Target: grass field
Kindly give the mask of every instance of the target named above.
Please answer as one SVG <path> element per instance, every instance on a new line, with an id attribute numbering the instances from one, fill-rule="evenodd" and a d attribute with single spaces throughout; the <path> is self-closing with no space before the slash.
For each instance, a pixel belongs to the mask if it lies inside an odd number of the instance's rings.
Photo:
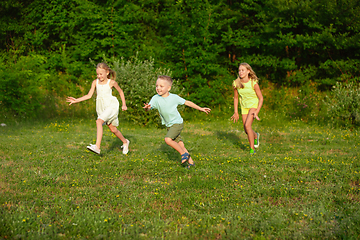
<path id="1" fill-rule="evenodd" d="M 120 148 L 122 142 L 113 136 L 107 128 L 104 132 L 101 156 L 96 155 L 86 150 L 87 145 L 95 142 L 96 129 L 94 120 L 61 120 L 50 122 L 15 124 L 0 128 L 1 171 L 0 176 L 0 239 L 7 239 L 311 239 L 360 239 L 360 163 L 358 157 L 360 150 L 359 130 L 339 130 L 318 126 L 309 126 L 299 121 L 285 123 L 275 120 L 261 121 L 254 124 L 256 130 L 261 133 L 261 143 L 256 155 L 250 157 L 247 140 L 240 124 L 209 117 L 185 123 L 185 128 L 182 134 L 185 144 L 197 165 L 189 170 L 179 165 L 180 156 L 163 142 L 166 130 L 150 127 L 140 127 L 126 123 L 119 128 L 131 142 L 129 155 L 123 155 Z"/>

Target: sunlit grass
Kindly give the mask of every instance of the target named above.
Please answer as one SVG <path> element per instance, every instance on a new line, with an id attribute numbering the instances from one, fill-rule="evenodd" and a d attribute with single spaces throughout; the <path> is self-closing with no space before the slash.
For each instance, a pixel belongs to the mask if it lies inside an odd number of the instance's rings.
<path id="1" fill-rule="evenodd" d="M 120 130 L 131 142 L 129 155 L 123 155 L 120 147 L 122 143 L 108 129 L 104 131 L 101 155 L 97 156 L 85 149 L 87 145 L 95 142 L 96 130 L 94 120 L 61 120 L 50 122 L 8 126 L 0 128 L 0 161 L 2 170 L 0 176 L 0 238 L 51 239 L 87 238 L 138 239 L 160 238 L 177 239 L 212 239 L 227 238 L 231 239 L 254 238 L 274 239 L 327 238 L 360 238 L 360 164 L 358 159 L 360 143 L 358 131 L 339 130 L 316 126 L 309 126 L 299 121 L 284 123 L 255 122 L 256 130 L 261 133 L 261 145 L 255 156 L 249 156 L 249 147 L 241 126 L 222 119 L 203 118 L 195 122 L 186 122 L 183 136 L 185 143 L 196 163 L 196 167 L 188 170 L 179 165 L 180 155 L 164 143 L 165 130 L 150 127 L 144 128 L 125 123 L 120 125 Z"/>

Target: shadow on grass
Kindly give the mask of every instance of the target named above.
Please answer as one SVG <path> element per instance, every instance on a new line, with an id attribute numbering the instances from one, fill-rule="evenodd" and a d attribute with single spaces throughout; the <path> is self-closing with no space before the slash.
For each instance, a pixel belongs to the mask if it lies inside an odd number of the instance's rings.
<path id="1" fill-rule="evenodd" d="M 171 161 L 175 162 L 179 162 L 180 160 L 180 156 L 178 152 L 165 143 L 162 143 L 159 149 L 161 151 L 166 154 L 168 159 Z"/>
<path id="2" fill-rule="evenodd" d="M 241 141 L 240 137 L 236 134 L 231 132 L 221 131 L 216 131 L 216 134 L 219 139 L 226 139 L 230 141 L 234 146 L 238 147 L 243 150 L 245 150 L 247 149 L 247 145 L 242 144 Z"/>

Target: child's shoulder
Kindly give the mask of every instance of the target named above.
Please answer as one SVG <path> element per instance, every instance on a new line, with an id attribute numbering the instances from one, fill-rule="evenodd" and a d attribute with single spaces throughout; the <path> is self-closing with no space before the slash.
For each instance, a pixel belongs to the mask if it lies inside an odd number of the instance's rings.
<path id="1" fill-rule="evenodd" d="M 240 82 L 239 76 L 238 79 L 237 77 L 234 81 L 233 79 L 232 86 L 235 88 L 239 87 L 237 86 L 237 82 Z"/>
<path id="2" fill-rule="evenodd" d="M 171 98 L 175 100 L 175 99 L 178 100 L 185 100 L 185 99 L 177 94 L 169 93 L 169 96 L 171 96 Z"/>
<path id="3" fill-rule="evenodd" d="M 259 84 L 258 81 L 258 79 L 249 79 L 253 82 L 254 86 L 255 84 Z"/>
<path id="4" fill-rule="evenodd" d="M 172 93 L 169 92 L 169 96 L 178 97 L 179 97 L 179 95 Z"/>

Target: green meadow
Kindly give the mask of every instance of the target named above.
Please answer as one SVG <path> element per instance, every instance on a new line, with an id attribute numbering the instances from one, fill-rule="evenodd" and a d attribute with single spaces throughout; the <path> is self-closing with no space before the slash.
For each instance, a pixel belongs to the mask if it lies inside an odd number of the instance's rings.
<path id="1" fill-rule="evenodd" d="M 101 155 L 96 155 L 86 150 L 87 145 L 95 142 L 96 128 L 94 119 L 67 119 L 37 122 L 12 123 L 0 128 L 0 161 L 1 165 L 0 182 L 0 239 L 360 239 L 360 163 L 358 157 L 360 150 L 359 131 L 334 129 L 326 126 L 309 125 L 299 121 L 283 121 L 273 116 L 263 116 L 262 120 L 254 123 L 254 129 L 261 133 L 260 146 L 255 155 L 250 156 L 246 136 L 240 123 L 233 123 L 224 117 L 210 116 L 186 120 L 182 137 L 197 166 L 190 169 L 180 166 L 180 155 L 163 142 L 166 130 L 154 126 L 142 127 L 123 121 L 118 129 L 131 141 L 129 154 L 123 155 L 120 147 L 122 143 L 105 127 Z"/>

